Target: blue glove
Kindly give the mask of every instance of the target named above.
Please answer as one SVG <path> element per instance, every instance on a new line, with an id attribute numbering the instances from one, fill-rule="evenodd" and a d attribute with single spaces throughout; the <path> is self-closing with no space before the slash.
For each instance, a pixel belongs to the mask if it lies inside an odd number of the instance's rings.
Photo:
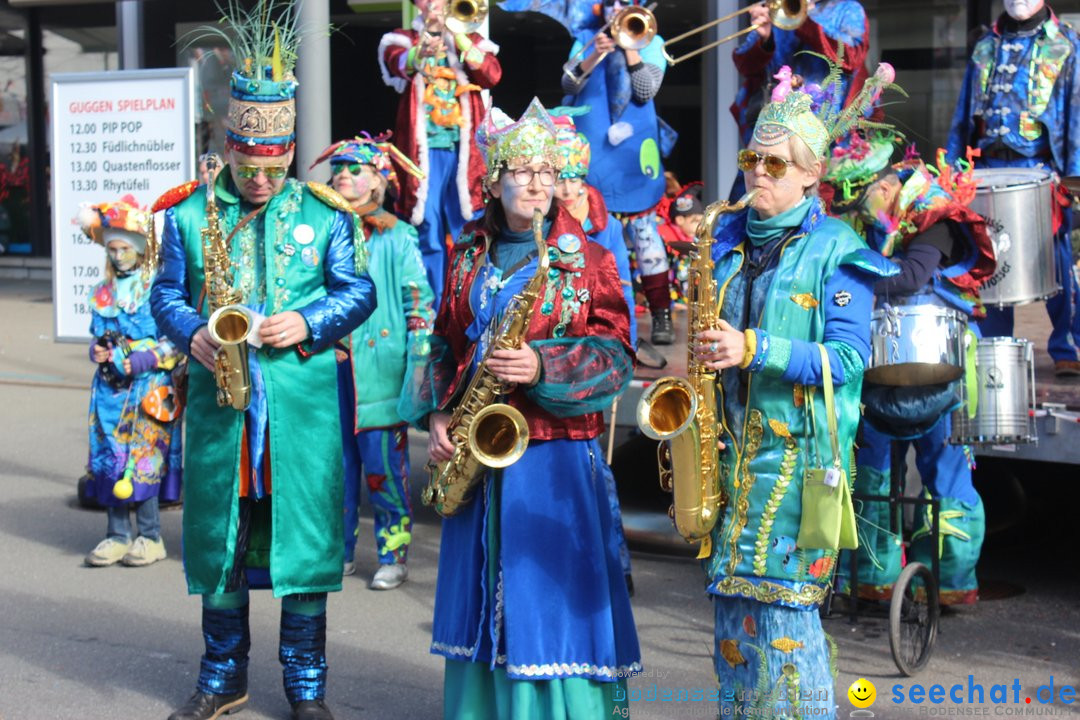
<path id="1" fill-rule="evenodd" d="M 156 368 L 158 363 L 156 355 L 151 350 L 138 350 L 132 352 L 128 357 L 130 364 L 132 376 L 140 375 Z"/>

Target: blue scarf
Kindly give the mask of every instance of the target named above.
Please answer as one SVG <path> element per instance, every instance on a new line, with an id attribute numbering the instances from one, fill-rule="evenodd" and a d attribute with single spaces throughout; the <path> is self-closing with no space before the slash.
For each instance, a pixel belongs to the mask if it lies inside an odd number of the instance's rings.
<path id="1" fill-rule="evenodd" d="M 747 217 L 746 233 L 753 245 L 760 246 L 777 239 L 793 228 L 799 227 L 805 219 L 813 204 L 808 197 L 804 197 L 801 201 L 791 208 L 772 217 L 762 218 L 754 208 L 750 210 Z"/>

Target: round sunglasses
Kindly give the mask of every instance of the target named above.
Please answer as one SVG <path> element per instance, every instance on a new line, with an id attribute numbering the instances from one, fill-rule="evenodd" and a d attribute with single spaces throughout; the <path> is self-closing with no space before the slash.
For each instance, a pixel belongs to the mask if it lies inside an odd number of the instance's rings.
<path id="1" fill-rule="evenodd" d="M 741 171 L 748 172 L 753 171 L 759 163 L 764 163 L 765 171 L 769 176 L 775 179 L 780 179 L 786 174 L 788 166 L 796 164 L 792 161 L 770 154 L 763 154 L 747 149 L 738 151 L 737 162 L 738 167 Z"/>

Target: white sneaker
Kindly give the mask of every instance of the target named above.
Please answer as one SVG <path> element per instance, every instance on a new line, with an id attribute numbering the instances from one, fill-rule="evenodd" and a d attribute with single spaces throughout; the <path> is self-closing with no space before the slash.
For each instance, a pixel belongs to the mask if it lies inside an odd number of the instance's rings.
<path id="1" fill-rule="evenodd" d="M 401 585 L 407 578 L 407 568 L 405 564 L 396 563 L 380 565 L 371 582 L 370 588 L 376 590 L 386 590 L 393 589 Z"/>
<path id="2" fill-rule="evenodd" d="M 122 559 L 132 546 L 132 542 L 126 542 L 118 540 L 114 538 L 106 538 L 97 545 L 85 558 L 86 565 L 96 567 L 101 567 L 114 565 Z"/>
<path id="3" fill-rule="evenodd" d="M 122 563 L 127 566 L 139 567 L 149 565 L 166 558 L 166 550 L 162 539 L 152 541 L 141 535 L 134 542 L 122 559 Z"/>
<path id="4" fill-rule="evenodd" d="M 347 576 L 355 574 L 356 570 L 356 565 L 354 561 L 348 561 L 343 563 L 343 576 Z"/>

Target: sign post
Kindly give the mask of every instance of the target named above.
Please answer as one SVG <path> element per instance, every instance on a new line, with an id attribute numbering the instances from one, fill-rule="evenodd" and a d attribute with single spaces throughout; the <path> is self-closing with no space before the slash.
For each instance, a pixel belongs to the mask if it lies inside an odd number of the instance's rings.
<path id="1" fill-rule="evenodd" d="M 149 206 L 161 193 L 195 177 L 194 77 L 192 68 L 55 74 L 52 83 L 51 183 L 52 195 L 54 325 L 56 341 L 82 341 L 89 338 L 90 311 L 87 298 L 94 285 L 103 279 L 105 254 L 85 237 L 73 220 L 81 205 L 113 201 L 130 194 L 139 206 Z"/>

